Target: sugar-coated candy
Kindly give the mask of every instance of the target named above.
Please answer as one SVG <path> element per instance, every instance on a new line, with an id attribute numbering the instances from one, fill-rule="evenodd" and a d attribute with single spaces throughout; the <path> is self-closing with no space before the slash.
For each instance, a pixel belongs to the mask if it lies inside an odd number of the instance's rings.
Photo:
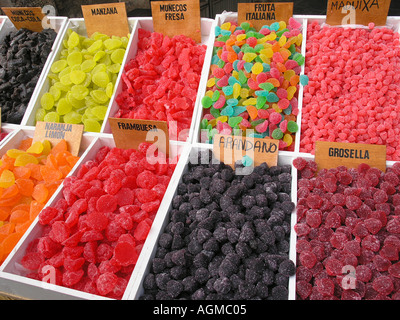
<path id="1" fill-rule="evenodd" d="M 40 98 L 40 108 L 36 110 L 35 121 L 41 121 L 58 122 L 76 124 L 84 124 L 84 131 L 99 132 L 107 110 L 108 102 L 112 96 L 116 79 L 121 67 L 121 63 L 125 53 L 128 37 L 110 37 L 96 32 L 89 38 L 78 34 L 70 28 L 67 32 L 68 38 L 63 43 L 63 47 L 60 58 L 52 63 L 48 74 L 49 88 Z"/>
<path id="2" fill-rule="evenodd" d="M 1 116 L 2 123 L 9 123 L 20 124 L 28 105 L 43 68 L 50 53 L 57 34 L 52 28 L 44 29 L 41 33 L 24 28 L 15 31 L 9 32 L 3 29 L 5 33 L 0 46 L 0 104 L 2 109 Z"/>
<path id="3" fill-rule="evenodd" d="M 0 182 L 1 193 L 0 198 L 0 264 L 5 260 L 17 242 L 26 231 L 77 161 L 79 158 L 71 155 L 64 140 L 52 147 L 49 141 L 31 143 L 33 138 L 27 138 L 21 141 L 18 149 L 10 149 L 1 157 L 0 164 L 1 171 Z M 49 222 L 57 220 L 59 212 L 57 210 L 45 209 L 41 221 Z M 54 235 L 53 241 L 60 242 L 64 241 L 68 235 L 67 229 L 59 226 L 59 232 Z M 38 261 L 37 255 L 29 255 L 23 262 L 31 267 Z"/>
<path id="4" fill-rule="evenodd" d="M 28 276 L 43 281 L 43 268 L 52 266 L 63 280 L 55 284 L 115 299 L 121 299 L 137 261 L 167 187 L 175 166 L 169 159 L 164 163 L 149 164 L 153 161 L 145 157 L 149 144 L 141 144 L 137 149 L 124 150 L 116 148 L 102 147 L 93 159 L 82 164 L 75 175 L 65 179 L 61 198 L 54 204 L 43 209 L 37 221 L 48 230 L 31 243 L 29 252 L 27 251 L 21 261 L 22 266 L 32 272 Z"/>
<path id="5" fill-rule="evenodd" d="M 188 171 L 184 173 L 172 201 L 168 220 L 159 237 L 155 254 L 150 264 L 150 271 L 144 276 L 142 300 L 167 299 L 188 299 L 192 300 L 219 299 L 261 299 L 288 300 L 288 279 L 296 273 L 295 265 L 289 258 L 290 218 L 295 206 L 290 197 L 291 173 L 291 166 L 277 166 L 269 167 L 264 163 L 253 168 L 253 173 L 242 176 L 236 175 L 234 169 L 223 163 L 216 165 L 211 151 L 200 151 L 195 157 L 203 161 L 189 164 Z M 236 168 L 246 166 L 243 160 L 236 163 Z"/>
<path id="6" fill-rule="evenodd" d="M 175 36 L 171 38 L 156 32 L 152 32 L 139 28 L 138 50 L 136 56 L 126 63 L 122 77 L 123 84 L 122 92 L 115 98 L 119 108 L 114 117 L 120 118 L 141 119 L 167 121 L 169 126 L 169 135 L 176 140 L 186 141 L 188 135 L 197 94 L 206 49 L 206 45 L 196 44 L 194 40 L 183 35 Z M 209 98 L 202 98 L 202 105 L 206 108 L 210 107 L 212 102 Z M 224 87 L 228 85 L 228 79 L 218 77 L 220 85 Z M 221 69 L 217 69 L 214 73 L 225 72 Z M 224 90 L 232 90 L 228 88 Z"/>
<path id="7" fill-rule="evenodd" d="M 314 153 L 315 140 L 356 143 L 386 145 L 387 159 L 396 161 L 400 159 L 399 136 L 399 97 L 397 88 L 400 82 L 400 76 L 397 71 L 397 66 L 400 60 L 399 33 L 387 27 L 379 28 L 370 23 L 370 28 L 345 28 L 330 26 L 322 26 L 316 22 L 309 22 L 307 29 L 307 37 L 305 71 L 309 79 L 308 84 L 304 89 L 300 148 L 301 152 Z M 306 84 L 307 79 L 303 76 L 299 80 Z"/>
<path id="8" fill-rule="evenodd" d="M 304 64 L 304 57 L 300 54 L 302 40 L 301 25 L 293 19 L 288 26 L 284 22 L 274 23 L 270 26 L 264 26 L 258 33 L 250 24 L 246 24 L 244 28 L 232 22 L 230 24 L 230 34 L 216 32 L 216 36 L 207 85 L 207 90 L 202 100 L 203 112 L 203 119 L 209 120 L 208 126 L 199 128 L 207 133 L 201 135 L 203 143 L 212 143 L 214 133 L 232 133 L 236 129 L 244 130 L 249 129 L 255 129 L 255 136 L 262 138 L 269 137 L 280 140 L 279 149 L 294 150 L 294 136 L 299 129 L 292 124 L 285 126 L 289 122 L 295 122 L 298 111 L 297 97 L 300 85 L 308 85 L 308 77 L 300 74 L 300 66 Z M 231 129 L 223 128 L 211 120 L 217 119 L 219 115 L 225 115 L 229 117 L 227 122 Z M 230 120 L 239 116 L 245 119 L 242 121 Z M 217 93 L 219 98 L 215 100 L 210 98 Z M 263 119 L 269 119 L 261 125 L 259 121 Z M 240 112 L 235 110 L 240 110 L 244 105 L 246 109 Z M 277 131 L 275 125 L 279 126 L 281 131 Z M 224 86 L 227 80 L 229 87 Z M 280 127 L 281 121 L 286 123 Z"/>
<path id="9" fill-rule="evenodd" d="M 398 222 L 395 205 L 391 205 L 397 197 L 399 185 L 397 166 L 388 167 L 386 173 L 362 163 L 355 169 L 349 169 L 343 166 L 330 169 L 322 169 L 316 174 L 316 162 L 297 157 L 292 163 L 298 171 L 298 188 L 297 219 L 294 229 L 297 234 L 297 250 L 296 289 L 297 299 L 306 300 L 324 299 L 345 300 L 373 300 L 390 299 L 397 300 L 399 296 L 399 250 L 400 246 L 399 229 L 391 229 L 388 224 Z M 322 200 L 316 209 L 316 201 L 309 201 L 317 197 Z"/>

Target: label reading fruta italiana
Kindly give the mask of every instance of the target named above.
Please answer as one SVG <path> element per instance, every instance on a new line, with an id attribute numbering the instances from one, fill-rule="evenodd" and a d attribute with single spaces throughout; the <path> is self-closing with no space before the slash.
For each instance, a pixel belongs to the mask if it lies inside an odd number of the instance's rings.
<path id="1" fill-rule="evenodd" d="M 181 1 L 152 1 L 151 4 L 154 31 L 161 33 L 172 38 L 174 35 L 184 35 L 193 39 L 197 43 L 201 43 L 201 31 L 200 8 L 200 2 L 197 0 L 183 0 Z"/>
<path id="2" fill-rule="evenodd" d="M 84 126 L 77 124 L 72 124 L 49 122 L 37 122 L 33 138 L 33 142 L 40 141 L 48 140 L 53 146 L 59 142 L 60 140 L 64 140 L 68 143 L 69 149 L 72 155 L 77 156 L 79 152 Z"/>
<path id="3" fill-rule="evenodd" d="M 90 37 L 94 32 L 99 32 L 105 34 L 109 36 L 127 37 L 129 33 L 129 27 L 127 15 L 126 10 L 125 2 L 118 3 L 108 3 L 92 5 L 83 5 L 81 6 L 87 32 Z"/>
<path id="4" fill-rule="evenodd" d="M 293 16 L 293 2 L 282 2 L 278 3 L 238 3 L 238 23 L 240 24 L 243 22 L 251 22 L 256 30 L 258 30 L 265 25 L 269 25 L 274 22 L 284 21 L 288 22 L 289 18 Z"/>
<path id="5" fill-rule="evenodd" d="M 216 134 L 213 139 L 213 151 L 216 158 L 227 165 L 229 165 L 234 169 L 234 164 L 238 161 L 242 161 L 245 156 L 248 158 L 252 159 L 252 165 L 257 166 L 264 162 L 265 162 L 270 166 L 276 166 L 278 161 L 278 157 L 279 141 L 274 139 L 260 138 L 226 135 Z"/>
<path id="6" fill-rule="evenodd" d="M 325 168 L 326 169 L 335 168 L 339 166 L 345 166 L 349 168 L 357 168 L 359 164 L 364 163 L 368 164 L 370 167 L 374 167 L 384 171 L 386 170 L 386 146 L 384 145 L 361 144 L 357 143 L 341 143 L 335 142 L 317 141 L 315 149 L 315 160 L 318 165 L 318 170 Z"/>
<path id="7" fill-rule="evenodd" d="M 384 26 L 386 22 L 391 0 L 359 0 L 351 1 L 331 0 L 327 0 L 327 8 L 326 23 L 330 25 L 346 25 L 350 24 L 367 25 L 371 22 L 378 26 Z"/>
<path id="8" fill-rule="evenodd" d="M 137 149 L 141 142 L 146 142 L 155 143 L 159 150 L 163 152 L 168 158 L 169 152 L 169 135 L 167 122 L 165 121 L 142 120 L 136 119 L 109 118 L 109 122 L 116 147 L 123 149 Z"/>

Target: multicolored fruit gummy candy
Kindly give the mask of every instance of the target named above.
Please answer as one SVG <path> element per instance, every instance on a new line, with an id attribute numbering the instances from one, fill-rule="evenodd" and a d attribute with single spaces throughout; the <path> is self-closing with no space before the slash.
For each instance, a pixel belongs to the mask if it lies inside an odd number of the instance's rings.
<path id="1" fill-rule="evenodd" d="M 126 287 L 149 231 L 176 164 L 167 159 L 167 163 L 163 164 L 146 157 L 148 144 L 141 144 L 138 150 L 125 150 L 116 148 L 102 147 L 93 159 L 86 162 L 79 168 L 75 176 L 69 176 L 63 183 L 62 197 L 53 206 L 49 206 L 42 210 L 39 216 L 39 223 L 44 226 L 43 233 L 38 239 L 33 240 L 21 261 L 22 266 L 31 271 L 28 277 L 48 282 L 45 270 L 51 270 L 55 275 L 55 284 L 98 295 L 119 299 L 123 296 Z"/>
<path id="2" fill-rule="evenodd" d="M 305 60 L 301 53 L 302 36 L 299 23 L 292 18 L 287 26 L 284 22 L 274 23 L 269 26 L 265 26 L 258 32 L 247 22 L 240 25 L 228 22 L 216 27 L 216 36 L 206 93 L 201 102 L 203 107 L 203 118 L 201 122 L 201 142 L 212 143 L 214 134 L 237 134 L 249 129 L 255 131 L 250 135 L 259 138 L 269 137 L 280 140 L 279 149 L 294 150 L 294 138 L 298 128 L 296 121 L 298 112 L 298 94 L 300 85 L 307 85 L 307 76 L 300 74 L 302 66 Z"/>
<path id="3" fill-rule="evenodd" d="M 10 149 L 1 157 L 0 166 L 0 264 L 6 259 L 8 255 L 53 194 L 76 163 L 79 158 L 72 155 L 68 150 L 66 141 L 62 140 L 52 148 L 49 141 L 39 142 L 32 143 L 32 138 L 28 138 L 20 142 L 19 149 Z"/>
<path id="4" fill-rule="evenodd" d="M 48 75 L 50 83 L 49 90 L 40 97 L 40 107 L 36 112 L 36 121 L 58 122 L 76 124 L 84 124 L 84 131 L 100 132 L 103 121 L 108 108 L 109 101 L 113 94 L 115 83 L 122 64 L 128 42 L 128 37 L 112 37 L 99 33 L 94 33 L 90 38 L 80 35 L 70 29 L 68 33 L 68 39 L 64 40 L 60 59 L 53 62 Z"/>
<path id="5" fill-rule="evenodd" d="M 116 98 L 119 108 L 114 117 L 121 118 L 154 120 L 168 122 L 170 138 L 174 140 L 186 141 L 191 122 L 206 49 L 205 45 L 196 44 L 192 39 L 182 35 L 171 38 L 160 33 L 152 32 L 139 28 L 139 34 L 138 49 L 136 57 L 127 62 L 122 75 L 123 85 L 123 90 Z"/>
<path id="6" fill-rule="evenodd" d="M 315 140 L 386 145 L 387 159 L 396 161 L 400 159 L 400 147 L 398 143 L 400 131 L 400 104 L 399 93 L 400 75 L 397 70 L 400 60 L 399 33 L 387 27 L 370 29 L 364 28 L 342 28 L 325 26 L 321 27 L 316 21 L 308 25 L 307 34 L 306 57 L 305 71 L 309 76 L 310 80 L 304 91 L 301 131 L 300 152 L 314 153 Z"/>
<path id="7" fill-rule="evenodd" d="M 296 287 L 297 299 L 306 300 L 400 300 L 400 264 L 399 260 L 400 244 L 400 222 L 399 218 L 400 208 L 400 166 L 397 162 L 384 173 L 365 164 L 361 164 L 357 169 L 349 169 L 343 166 L 331 169 L 322 169 L 316 175 L 317 167 L 315 161 L 298 158 L 292 162 L 299 173 L 298 187 L 297 222 L 294 229 L 297 234 L 296 250 L 297 254 Z"/>

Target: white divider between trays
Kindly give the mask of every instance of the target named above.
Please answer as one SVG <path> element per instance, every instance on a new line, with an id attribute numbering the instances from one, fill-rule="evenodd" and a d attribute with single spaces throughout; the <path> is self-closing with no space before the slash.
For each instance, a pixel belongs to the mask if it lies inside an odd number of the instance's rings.
<path id="1" fill-rule="evenodd" d="M 51 51 L 43 67 L 30 100 L 26 108 L 25 114 L 21 121 L 21 125 L 25 125 L 26 121 L 26 116 L 30 111 L 32 104 L 35 100 L 39 90 L 42 84 L 45 79 L 47 74 L 47 70 L 49 67 L 55 51 L 59 44 L 61 40 L 61 36 L 68 21 L 67 17 L 56 16 L 58 17 L 49 17 L 49 21 L 51 21 L 54 25 L 54 29 L 57 34 L 52 46 Z M 6 15 L 0 29 L 0 42 L 3 41 L 4 37 L 10 33 L 17 30 L 9 18 Z"/>
<path id="2" fill-rule="evenodd" d="M 215 20 L 206 18 L 201 18 L 202 44 L 206 45 L 207 49 L 197 92 L 191 123 L 189 130 L 189 134 L 186 142 L 192 142 L 194 129 L 198 112 L 197 110 L 201 104 L 202 92 L 201 88 L 207 80 L 209 65 L 206 69 L 206 62 L 211 59 L 212 49 L 214 38 L 214 24 Z M 138 36 L 138 30 L 141 29 L 152 32 L 154 31 L 153 25 L 153 21 L 151 17 L 145 17 L 141 18 L 137 18 L 137 24 L 132 36 L 132 43 L 126 55 L 126 62 L 127 62 L 136 57 L 137 52 Z M 114 117 L 119 108 L 117 103 L 114 98 L 107 112 L 103 126 L 103 133 L 111 133 L 111 128 L 108 119 L 110 117 Z M 119 81 L 114 90 L 114 96 L 117 97 L 122 92 L 123 82 Z"/>
<path id="3" fill-rule="evenodd" d="M 163 205 L 163 214 L 157 216 L 153 223 L 152 230 L 154 229 L 151 239 L 146 240 L 146 245 L 142 248 L 146 253 L 140 262 L 140 269 L 136 270 L 138 273 L 136 280 L 133 284 L 128 299 L 137 301 L 144 292 L 143 283 L 146 276 L 150 271 L 152 262 L 152 260 L 155 256 L 158 245 L 158 239 L 169 222 L 170 215 L 170 211 L 172 207 L 172 200 L 177 193 L 177 189 L 178 185 L 181 181 L 182 177 L 188 170 L 188 165 L 191 159 L 196 159 L 198 152 L 208 150 L 212 150 L 212 145 L 195 143 L 187 146 L 184 150 L 179 161 L 175 171 L 176 176 L 172 179 L 167 191 L 169 199 L 165 203 L 165 208 Z M 291 219 L 291 227 L 289 257 L 296 264 L 296 236 L 293 230 L 293 222 L 296 221 L 295 211 L 293 211 Z M 278 165 L 291 165 L 294 158 L 292 153 L 286 152 L 278 158 Z M 289 278 L 288 292 L 289 290 L 289 300 L 295 300 L 295 275 Z M 292 200 L 297 194 L 297 173 L 293 171 L 293 165 L 292 167 L 292 175 L 291 194 Z"/>
<path id="4" fill-rule="evenodd" d="M 24 255 L 26 249 L 31 241 L 41 236 L 44 227 L 38 223 L 38 216 L 10 254 L 0 267 L 0 291 L 30 299 L 69 299 L 92 300 L 110 300 L 109 298 L 80 291 L 28 278 L 24 275 L 28 272 L 19 263 Z M 85 133 L 82 139 L 89 139 L 80 147 L 84 151 L 81 156 L 79 161 L 69 175 L 74 175 L 78 171 L 82 164 L 89 160 L 94 159 L 100 148 L 107 146 L 111 148 L 116 146 L 111 135 L 107 134 L 98 135 Z M 140 264 L 144 264 L 143 258 L 146 254 L 145 247 L 148 247 L 147 243 L 157 234 L 157 222 L 153 224 L 148 237 L 145 242 L 137 263 L 137 267 L 133 271 L 124 294 L 121 300 L 126 300 L 130 294 L 130 289 L 134 284 L 140 269 Z M 165 211 L 164 209 L 171 200 L 171 185 L 175 184 L 172 182 L 180 178 L 178 166 L 171 178 L 171 181 L 158 210 L 155 221 L 160 220 L 159 216 L 163 216 Z M 172 157 L 179 155 L 190 146 L 186 143 L 172 142 L 170 152 Z M 53 206 L 62 196 L 63 184 L 61 185 L 45 206 Z M 0 156 L 3 150 L 7 150 L 6 145 L 0 149 Z M 13 143 L 9 142 L 10 146 Z"/>
<path id="5" fill-rule="evenodd" d="M 29 126 L 35 126 L 36 122 L 35 118 L 36 112 L 40 107 L 40 100 L 41 96 L 49 90 L 50 86 L 50 81 L 47 76 L 50 71 L 51 65 L 60 58 L 63 47 L 63 40 L 67 40 L 68 36 L 67 33 L 68 29 L 72 29 L 82 36 L 87 36 L 84 20 L 83 18 L 74 18 L 68 20 L 61 34 L 60 35 L 60 39 L 48 64 L 48 66 L 45 72 L 43 81 L 37 88 L 37 93 L 34 99 L 30 102 L 29 112 L 26 112 L 23 120 L 22 124 Z M 108 109 L 110 109 L 110 106 L 115 96 L 115 87 L 117 87 L 120 80 L 123 68 L 126 62 L 127 53 L 126 52 L 121 65 L 121 69 L 118 74 L 116 81 L 114 85 L 114 92 L 108 104 Z M 126 50 L 127 51 L 129 50 L 132 40 L 132 31 L 134 31 L 137 22 L 137 18 L 128 18 L 128 24 L 130 29 L 131 35 Z M 103 131 L 106 122 L 104 121 L 100 132 L 104 132 Z M 107 112 L 106 117 L 109 116 Z"/>

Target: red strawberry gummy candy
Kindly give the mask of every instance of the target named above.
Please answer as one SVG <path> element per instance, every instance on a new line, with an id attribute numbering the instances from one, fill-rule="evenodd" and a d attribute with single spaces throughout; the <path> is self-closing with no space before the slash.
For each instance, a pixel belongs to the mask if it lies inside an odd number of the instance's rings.
<path id="1" fill-rule="evenodd" d="M 133 238 L 129 235 L 122 235 L 119 239 L 114 249 L 114 256 L 113 256 L 116 262 L 122 266 L 127 266 L 133 264 L 135 264 L 138 258 L 138 254 L 135 247 L 135 242 Z M 128 238 L 123 236 L 128 236 L 133 239 L 129 239 Z"/>
<path id="2" fill-rule="evenodd" d="M 107 273 L 101 274 L 98 278 L 96 282 L 97 289 L 101 295 L 106 295 L 111 292 L 114 288 L 118 280 L 118 278 L 114 273 L 108 272 Z"/>

